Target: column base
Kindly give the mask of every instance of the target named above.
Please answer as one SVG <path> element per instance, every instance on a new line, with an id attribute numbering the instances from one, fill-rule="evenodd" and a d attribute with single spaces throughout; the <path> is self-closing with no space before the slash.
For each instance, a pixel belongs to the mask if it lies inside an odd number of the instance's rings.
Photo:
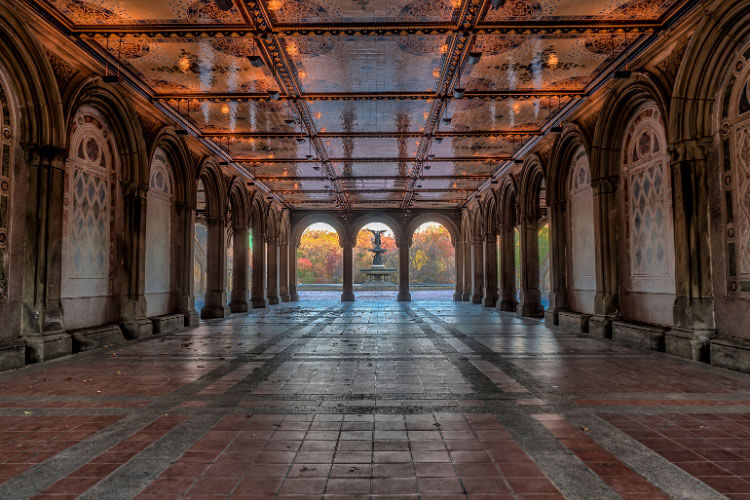
<path id="1" fill-rule="evenodd" d="M 346 291 L 342 293 L 341 297 L 341 301 L 344 302 L 353 302 L 355 301 L 355 297 L 353 293 L 354 292 L 348 292 Z"/>
<path id="2" fill-rule="evenodd" d="M 525 317 L 540 318 L 544 317 L 544 309 L 541 303 L 533 302 L 528 302 L 530 303 L 525 303 L 520 306 L 519 311 L 520 314 Z"/>
<path id="3" fill-rule="evenodd" d="M 234 301 L 230 303 L 229 308 L 232 313 L 240 313 L 249 311 L 249 303 L 245 300 L 243 301 Z"/>
<path id="4" fill-rule="evenodd" d="M 0 371 L 20 368 L 24 366 L 26 362 L 26 344 L 21 340 L 20 340 L 0 344 Z"/>
<path id="5" fill-rule="evenodd" d="M 466 302 L 470 301 L 471 297 L 471 294 L 468 292 L 464 292 L 461 297 L 461 301 L 466 301 Z"/>
<path id="6" fill-rule="evenodd" d="M 228 315 L 230 311 L 227 306 L 205 306 L 201 311 L 201 319 L 209 319 L 224 318 Z"/>
<path id="7" fill-rule="evenodd" d="M 545 326 L 551 328 L 558 325 L 558 315 L 557 311 L 551 310 L 545 310 L 544 314 L 545 320 Z"/>
<path id="8" fill-rule="evenodd" d="M 151 320 L 147 318 L 138 318 L 136 319 L 121 321 L 120 325 L 126 338 L 129 339 L 139 339 L 153 335 L 153 324 Z"/>
<path id="9" fill-rule="evenodd" d="M 397 301 L 402 302 L 409 302 L 411 301 L 411 297 L 410 292 L 399 292 L 397 296 Z"/>
<path id="10" fill-rule="evenodd" d="M 183 313 L 185 320 L 184 327 L 195 327 L 199 325 L 200 320 L 199 316 L 197 312 L 193 310 Z"/>
<path id="11" fill-rule="evenodd" d="M 297 292 L 292 292 L 294 293 L 290 293 L 290 300 L 291 302 L 295 302 L 299 301 L 299 296 Z"/>
<path id="12" fill-rule="evenodd" d="M 488 307 L 496 307 L 497 299 L 496 297 L 486 296 L 482 299 L 483 306 Z"/>
<path id="13" fill-rule="evenodd" d="M 453 301 L 462 301 L 462 296 L 463 296 L 462 292 L 454 292 L 453 297 Z"/>
<path id="14" fill-rule="evenodd" d="M 280 303 L 280 298 L 277 296 L 268 296 L 267 298 L 269 306 L 270 305 L 276 305 Z"/>
<path id="15" fill-rule="evenodd" d="M 286 303 L 291 301 L 290 295 L 288 294 L 281 294 L 280 298 L 282 302 Z"/>
<path id="16" fill-rule="evenodd" d="M 474 294 L 471 298 L 471 302 L 475 304 L 481 304 L 482 302 L 482 295 L 478 294 Z"/>
<path id="17" fill-rule="evenodd" d="M 709 329 L 686 329 L 674 327 L 665 332 L 665 353 L 695 361 L 710 362 L 710 342 L 716 335 L 715 330 Z"/>
<path id="18" fill-rule="evenodd" d="M 253 298 L 252 301 L 252 307 L 255 308 L 265 308 L 269 305 L 268 304 L 265 298 Z"/>
<path id="19" fill-rule="evenodd" d="M 514 300 L 504 299 L 498 304 L 497 308 L 499 311 L 506 312 L 516 312 L 516 303 Z"/>
<path id="20" fill-rule="evenodd" d="M 72 338 L 69 334 L 62 332 L 53 333 L 26 335 L 24 339 L 26 347 L 25 351 L 26 359 L 28 363 L 42 362 L 72 354 Z"/>

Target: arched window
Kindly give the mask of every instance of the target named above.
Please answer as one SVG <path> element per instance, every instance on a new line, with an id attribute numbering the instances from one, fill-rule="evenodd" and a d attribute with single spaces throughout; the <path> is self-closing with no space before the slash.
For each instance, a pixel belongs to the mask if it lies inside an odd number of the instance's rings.
<path id="1" fill-rule="evenodd" d="M 664 125 L 659 111 L 655 103 L 647 103 L 638 110 L 630 121 L 624 143 L 622 164 L 623 178 L 622 200 L 623 236 L 626 243 L 625 255 L 628 261 L 625 267 L 624 286 L 631 291 L 655 293 L 674 293 L 674 233 L 673 229 L 671 181 Z"/>
<path id="2" fill-rule="evenodd" d="M 590 314 L 594 312 L 594 297 L 596 288 L 595 275 L 596 271 L 594 250 L 595 246 L 593 207 L 593 195 L 588 157 L 583 147 L 579 146 L 573 154 L 570 173 L 568 194 L 569 214 L 568 223 L 569 227 L 568 260 L 569 271 L 568 290 L 568 297 L 571 310 Z"/>
<path id="3" fill-rule="evenodd" d="M 10 105 L 3 81 L 0 78 L 0 300 L 4 300 L 8 297 L 9 250 L 10 238 L 11 206 L 11 181 L 12 171 L 14 130 Z"/>
<path id="4" fill-rule="evenodd" d="M 62 289 L 63 297 L 89 297 L 110 295 L 112 291 L 110 276 L 112 247 L 114 191 L 117 170 L 115 164 L 117 157 L 111 135 L 104 119 L 96 110 L 84 106 L 76 115 L 72 126 L 69 156 L 67 165 L 66 194 L 64 217 L 66 227 L 64 232 L 63 257 L 65 273 Z"/>
<path id="5" fill-rule="evenodd" d="M 750 294 L 750 61 L 748 57 L 750 50 L 744 50 L 733 66 L 735 70 L 730 77 L 721 102 L 721 138 L 723 154 L 722 184 L 724 191 L 724 205 L 726 249 L 727 253 L 726 265 L 728 278 L 727 285 L 729 294 Z"/>
<path id="6" fill-rule="evenodd" d="M 145 289 L 147 304 L 147 316 L 153 316 L 166 314 L 170 312 L 169 296 L 171 289 L 171 270 L 173 210 L 174 197 L 173 182 L 171 170 L 167 155 L 162 149 L 158 148 L 154 153 L 151 166 L 149 189 L 147 196 L 146 225 L 146 251 L 145 274 L 146 278 Z"/>

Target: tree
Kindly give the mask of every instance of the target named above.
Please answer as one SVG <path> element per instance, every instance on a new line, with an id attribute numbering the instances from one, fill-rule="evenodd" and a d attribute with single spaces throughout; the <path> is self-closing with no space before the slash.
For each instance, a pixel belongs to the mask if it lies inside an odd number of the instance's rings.
<path id="1" fill-rule="evenodd" d="M 297 254 L 298 282 L 305 284 L 328 283 L 341 283 L 343 271 L 342 262 L 342 250 L 339 244 L 338 234 L 334 231 L 322 230 L 306 230 L 302 236 Z"/>

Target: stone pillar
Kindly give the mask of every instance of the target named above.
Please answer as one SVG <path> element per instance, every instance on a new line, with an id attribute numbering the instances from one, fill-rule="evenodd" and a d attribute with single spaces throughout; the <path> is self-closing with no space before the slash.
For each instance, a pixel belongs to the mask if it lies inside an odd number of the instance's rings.
<path id="1" fill-rule="evenodd" d="M 463 261 L 464 257 L 463 250 L 463 246 L 461 242 L 456 242 L 454 246 L 455 251 L 454 253 L 455 257 L 456 285 L 455 291 L 453 297 L 453 301 L 461 301 L 463 295 L 464 275 L 463 277 L 464 269 L 464 265 Z"/>
<path id="2" fill-rule="evenodd" d="M 4 369 L 21 367 L 27 360 L 33 362 L 44 361 L 72 353 L 72 341 L 70 335 L 64 333 L 61 298 L 62 260 L 61 255 L 63 200 L 65 172 L 64 158 L 66 150 L 47 146 L 34 148 L 29 151 L 28 168 L 24 169 L 26 191 L 21 191 L 18 172 L 13 180 L 13 186 L 16 196 L 25 198 L 26 211 L 21 216 L 22 223 L 15 231 L 23 231 L 23 259 L 30 267 L 22 273 L 23 287 L 21 292 L 23 313 L 19 319 L 22 339 L 3 346 L 8 349 L 0 353 L 0 365 Z"/>
<path id="3" fill-rule="evenodd" d="M 484 285 L 484 271 L 483 248 L 483 242 L 481 238 L 473 238 L 471 242 L 472 254 L 473 280 L 473 288 L 471 301 L 476 304 L 481 304 Z"/>
<path id="4" fill-rule="evenodd" d="M 497 277 L 498 272 L 497 267 L 497 246 L 495 232 L 486 235 L 485 242 L 484 260 L 485 264 L 485 285 L 483 303 L 484 307 L 495 307 L 497 302 L 497 292 L 498 288 Z"/>
<path id="5" fill-rule="evenodd" d="M 520 266 L 521 288 L 521 302 L 517 310 L 522 316 L 531 317 L 544 317 L 544 311 L 541 301 L 541 292 L 539 288 L 539 269 L 537 223 L 536 214 L 526 214 L 522 219 L 520 229 Z"/>
<path id="6" fill-rule="evenodd" d="M 353 249 L 351 241 L 344 241 L 342 245 L 343 257 L 343 289 L 341 297 L 341 302 L 353 302 L 355 299 L 353 292 Z"/>
<path id="7" fill-rule="evenodd" d="M 249 309 L 248 294 L 249 240 L 249 228 L 237 226 L 233 228 L 233 276 L 231 294 L 231 301 L 229 306 L 232 313 L 241 312 L 247 312 Z"/>
<path id="8" fill-rule="evenodd" d="M 673 308 L 673 319 L 674 329 L 683 331 L 685 340 L 680 340 L 678 332 L 667 332 L 666 351 L 671 354 L 707 362 L 709 356 L 709 342 L 716 334 L 711 267 L 711 240 L 707 236 L 710 232 L 711 195 L 722 196 L 705 189 L 712 184 L 706 181 L 708 177 L 719 178 L 723 173 L 719 172 L 718 162 L 714 162 L 713 171 L 709 168 L 704 149 L 698 140 L 684 142 L 675 146 L 676 160 L 671 163 L 674 209 L 673 213 L 675 242 L 675 302 Z M 705 144 L 710 145 L 713 138 L 705 138 Z"/>
<path id="9" fill-rule="evenodd" d="M 253 308 L 263 308 L 267 307 L 267 301 L 265 295 L 266 282 L 265 279 L 265 270 L 266 266 L 265 257 L 265 234 L 258 232 L 253 232 L 253 248 L 252 255 L 253 265 L 252 282 L 251 299 Z"/>
<path id="10" fill-rule="evenodd" d="M 618 228 L 616 189 L 618 180 L 616 176 L 592 179 L 594 215 L 596 270 L 595 314 L 604 316 L 616 313 L 618 309 L 617 256 L 617 226 Z"/>
<path id="11" fill-rule="evenodd" d="M 278 258 L 279 248 L 276 241 L 269 239 L 267 245 L 267 297 L 269 305 L 274 305 L 280 302 L 279 296 L 278 283 L 279 272 L 278 267 Z"/>
<path id="12" fill-rule="evenodd" d="M 279 285 L 279 290 L 280 300 L 283 302 L 290 302 L 289 285 L 289 255 L 288 244 L 285 240 L 279 243 L 279 274 L 280 278 Z"/>
<path id="13" fill-rule="evenodd" d="M 178 221 L 177 227 L 179 232 L 177 236 L 180 241 L 178 248 L 179 253 L 176 257 L 178 261 L 177 266 L 177 310 L 185 316 L 185 327 L 197 326 L 199 322 L 199 317 L 195 309 L 193 266 L 194 266 L 195 224 L 195 209 L 188 204 L 178 204 L 176 208 Z"/>
<path id="14" fill-rule="evenodd" d="M 545 324 L 549 326 L 558 325 L 558 312 L 567 309 L 567 285 L 566 281 L 567 271 L 567 264 L 565 252 L 567 239 L 565 210 L 566 202 L 562 200 L 556 200 L 549 203 L 550 215 L 550 282 L 551 286 L 548 309 L 545 313 Z"/>
<path id="15" fill-rule="evenodd" d="M 464 277 L 463 286 L 463 292 L 461 300 L 464 301 L 471 301 L 472 285 L 473 280 L 472 277 L 472 267 L 471 246 L 468 240 L 461 242 L 463 249 L 463 279 Z"/>
<path id="16" fill-rule="evenodd" d="M 291 242 L 288 248 L 288 284 L 290 301 L 295 302 L 299 300 L 299 296 L 297 292 L 297 245 L 295 242 Z"/>
<path id="17" fill-rule="evenodd" d="M 409 289 L 409 250 L 410 244 L 402 238 L 399 247 L 399 290 L 397 300 L 402 302 L 411 301 L 411 297 Z"/>
<path id="18" fill-rule="evenodd" d="M 513 231 L 513 226 L 508 224 L 503 224 L 500 229 L 500 275 L 501 281 L 500 285 L 501 293 L 501 299 L 498 305 L 499 311 L 516 311 L 516 300 L 515 279 L 514 256 Z"/>
<path id="19" fill-rule="evenodd" d="M 205 319 L 214 318 L 224 318 L 230 310 L 226 305 L 227 301 L 226 294 L 226 238 L 224 220 L 220 217 L 208 217 L 206 222 L 208 231 L 207 254 L 207 281 L 204 307 L 201 311 L 201 318 Z"/>

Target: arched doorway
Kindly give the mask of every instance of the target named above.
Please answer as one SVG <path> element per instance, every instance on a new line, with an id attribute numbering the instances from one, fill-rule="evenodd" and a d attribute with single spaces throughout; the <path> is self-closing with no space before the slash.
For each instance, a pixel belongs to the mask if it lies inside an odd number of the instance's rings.
<path id="1" fill-rule="evenodd" d="M 301 234 L 296 253 L 296 277 L 297 291 L 301 300 L 315 300 L 338 301 L 341 293 L 343 280 L 343 254 L 339 235 L 335 228 L 326 223 L 319 222 L 309 225 Z"/>
<path id="2" fill-rule="evenodd" d="M 541 294 L 541 302 L 544 309 L 547 310 L 549 305 L 549 297 L 551 288 L 550 267 L 550 227 L 549 222 L 543 220 L 538 230 L 538 239 L 537 243 L 538 247 L 539 269 L 539 286 Z"/>
<path id="3" fill-rule="evenodd" d="M 198 180 L 197 185 L 197 196 L 196 217 L 194 226 L 194 263 L 193 270 L 195 310 L 199 315 L 205 304 L 205 296 L 207 287 L 208 245 L 208 228 L 206 223 L 207 205 L 206 190 L 203 180 Z"/>
<path id="4" fill-rule="evenodd" d="M 413 300 L 452 300 L 455 287 L 456 268 L 455 251 L 449 230 L 441 224 L 436 222 L 426 222 L 417 227 L 412 235 L 409 253 L 409 274 L 410 292 Z"/>
<path id="5" fill-rule="evenodd" d="M 358 300 L 395 300 L 397 296 L 399 279 L 399 251 L 394 230 L 389 226 L 379 222 L 370 222 L 362 227 L 356 234 L 353 250 L 353 279 L 355 295 Z M 372 231 L 380 232 L 380 247 L 385 251 L 380 254 L 382 262 L 382 266 L 386 271 L 382 272 L 373 265 L 374 255 L 373 248 L 375 236 Z M 374 270 L 368 274 L 367 270 Z"/>
<path id="6" fill-rule="evenodd" d="M 172 242 L 173 226 L 176 222 L 176 214 L 174 208 L 174 181 L 169 160 L 164 150 L 157 148 L 152 158 L 149 186 L 147 196 L 146 229 L 145 296 L 147 304 L 147 316 L 151 317 L 171 313 L 170 296 L 172 289 Z"/>

